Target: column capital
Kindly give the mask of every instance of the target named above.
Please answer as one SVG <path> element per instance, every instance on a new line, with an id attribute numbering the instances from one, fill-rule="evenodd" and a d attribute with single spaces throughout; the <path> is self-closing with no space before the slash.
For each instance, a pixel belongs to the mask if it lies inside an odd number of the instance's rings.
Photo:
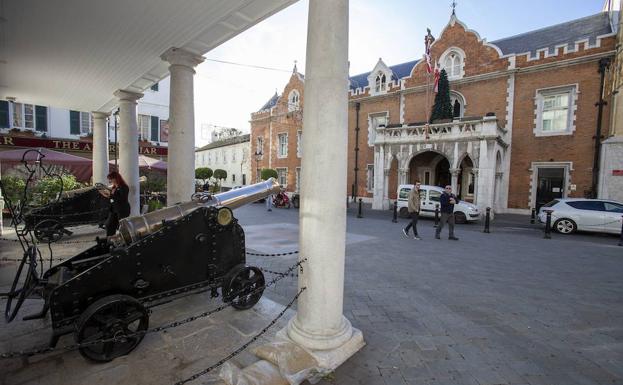
<path id="1" fill-rule="evenodd" d="M 143 97 L 143 95 L 144 94 L 126 90 L 121 90 L 121 89 L 114 92 L 113 95 L 119 99 L 119 101 L 124 101 L 136 103 L 137 100 Z"/>
<path id="2" fill-rule="evenodd" d="M 458 176 L 461 171 L 461 169 L 459 168 L 453 168 L 448 171 L 450 171 L 452 175 L 457 176 Z"/>
<path id="3" fill-rule="evenodd" d="M 162 60 L 166 61 L 172 65 L 179 65 L 194 69 L 194 67 L 203 62 L 206 59 L 202 56 L 194 53 L 180 48 L 171 47 L 160 56 Z"/>
<path id="4" fill-rule="evenodd" d="M 105 119 L 112 114 L 108 113 L 110 112 L 93 111 L 91 113 L 94 119 Z"/>

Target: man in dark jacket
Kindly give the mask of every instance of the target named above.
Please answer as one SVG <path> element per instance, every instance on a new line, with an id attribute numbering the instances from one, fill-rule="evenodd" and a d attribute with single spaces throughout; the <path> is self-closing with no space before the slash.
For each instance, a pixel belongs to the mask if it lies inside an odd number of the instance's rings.
<path id="1" fill-rule="evenodd" d="M 454 205 L 459 202 L 458 198 L 452 192 L 452 187 L 449 185 L 447 185 L 444 190 L 444 191 L 440 197 L 440 221 L 436 230 L 436 239 L 440 239 L 440 234 L 443 227 L 446 222 L 448 223 L 449 231 L 449 240 L 458 240 L 458 238 L 454 236 L 454 226 L 455 222 L 454 213 Z"/>

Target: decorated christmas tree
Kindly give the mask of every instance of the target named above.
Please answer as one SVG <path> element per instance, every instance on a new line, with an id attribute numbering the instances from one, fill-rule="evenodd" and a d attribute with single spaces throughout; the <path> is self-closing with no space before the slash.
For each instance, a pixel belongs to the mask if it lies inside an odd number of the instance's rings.
<path id="1" fill-rule="evenodd" d="M 443 119 L 453 119 L 453 111 L 450 99 L 450 93 L 449 84 L 446 71 L 443 69 L 441 69 L 438 85 L 438 92 L 436 93 L 431 115 L 430 118 L 430 123 L 432 123 L 436 120 Z"/>

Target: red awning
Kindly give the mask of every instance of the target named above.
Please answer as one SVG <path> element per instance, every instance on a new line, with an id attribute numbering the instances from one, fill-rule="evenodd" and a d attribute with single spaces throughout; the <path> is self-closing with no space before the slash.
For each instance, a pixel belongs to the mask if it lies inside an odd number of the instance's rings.
<path id="1" fill-rule="evenodd" d="M 26 152 L 26 159 L 29 164 L 34 164 L 37 160 L 41 160 L 45 166 L 53 166 L 51 171 L 56 172 L 63 171 L 68 172 L 74 175 L 78 181 L 87 182 L 91 179 L 92 171 L 92 161 L 89 159 L 73 155 L 44 148 L 35 149 L 31 148 L 29 149 L 21 149 L 5 151 L 0 152 L 0 162 L 1 170 L 3 174 L 10 169 L 18 167 L 22 165 L 22 159 Z"/>
<path id="2" fill-rule="evenodd" d="M 163 161 L 143 155 L 139 155 L 139 159 L 138 163 L 140 169 L 144 171 L 148 170 L 153 171 L 158 171 L 166 174 L 167 170 L 167 162 Z M 113 169 L 114 169 L 114 161 L 109 161 Z"/>

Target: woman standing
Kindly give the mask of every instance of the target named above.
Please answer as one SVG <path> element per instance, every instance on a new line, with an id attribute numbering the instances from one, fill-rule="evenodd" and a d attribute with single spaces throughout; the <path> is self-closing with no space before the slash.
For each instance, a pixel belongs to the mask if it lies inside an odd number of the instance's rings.
<path id="1" fill-rule="evenodd" d="M 107 236 L 111 236 L 114 235 L 119 227 L 119 220 L 128 217 L 130 213 L 130 207 L 128 199 L 129 192 L 129 188 L 127 184 L 119 173 L 113 171 L 107 175 L 109 184 L 112 185 L 111 190 L 100 190 L 100 194 L 110 199 L 110 210 L 108 218 L 106 222 L 106 228 Z"/>

